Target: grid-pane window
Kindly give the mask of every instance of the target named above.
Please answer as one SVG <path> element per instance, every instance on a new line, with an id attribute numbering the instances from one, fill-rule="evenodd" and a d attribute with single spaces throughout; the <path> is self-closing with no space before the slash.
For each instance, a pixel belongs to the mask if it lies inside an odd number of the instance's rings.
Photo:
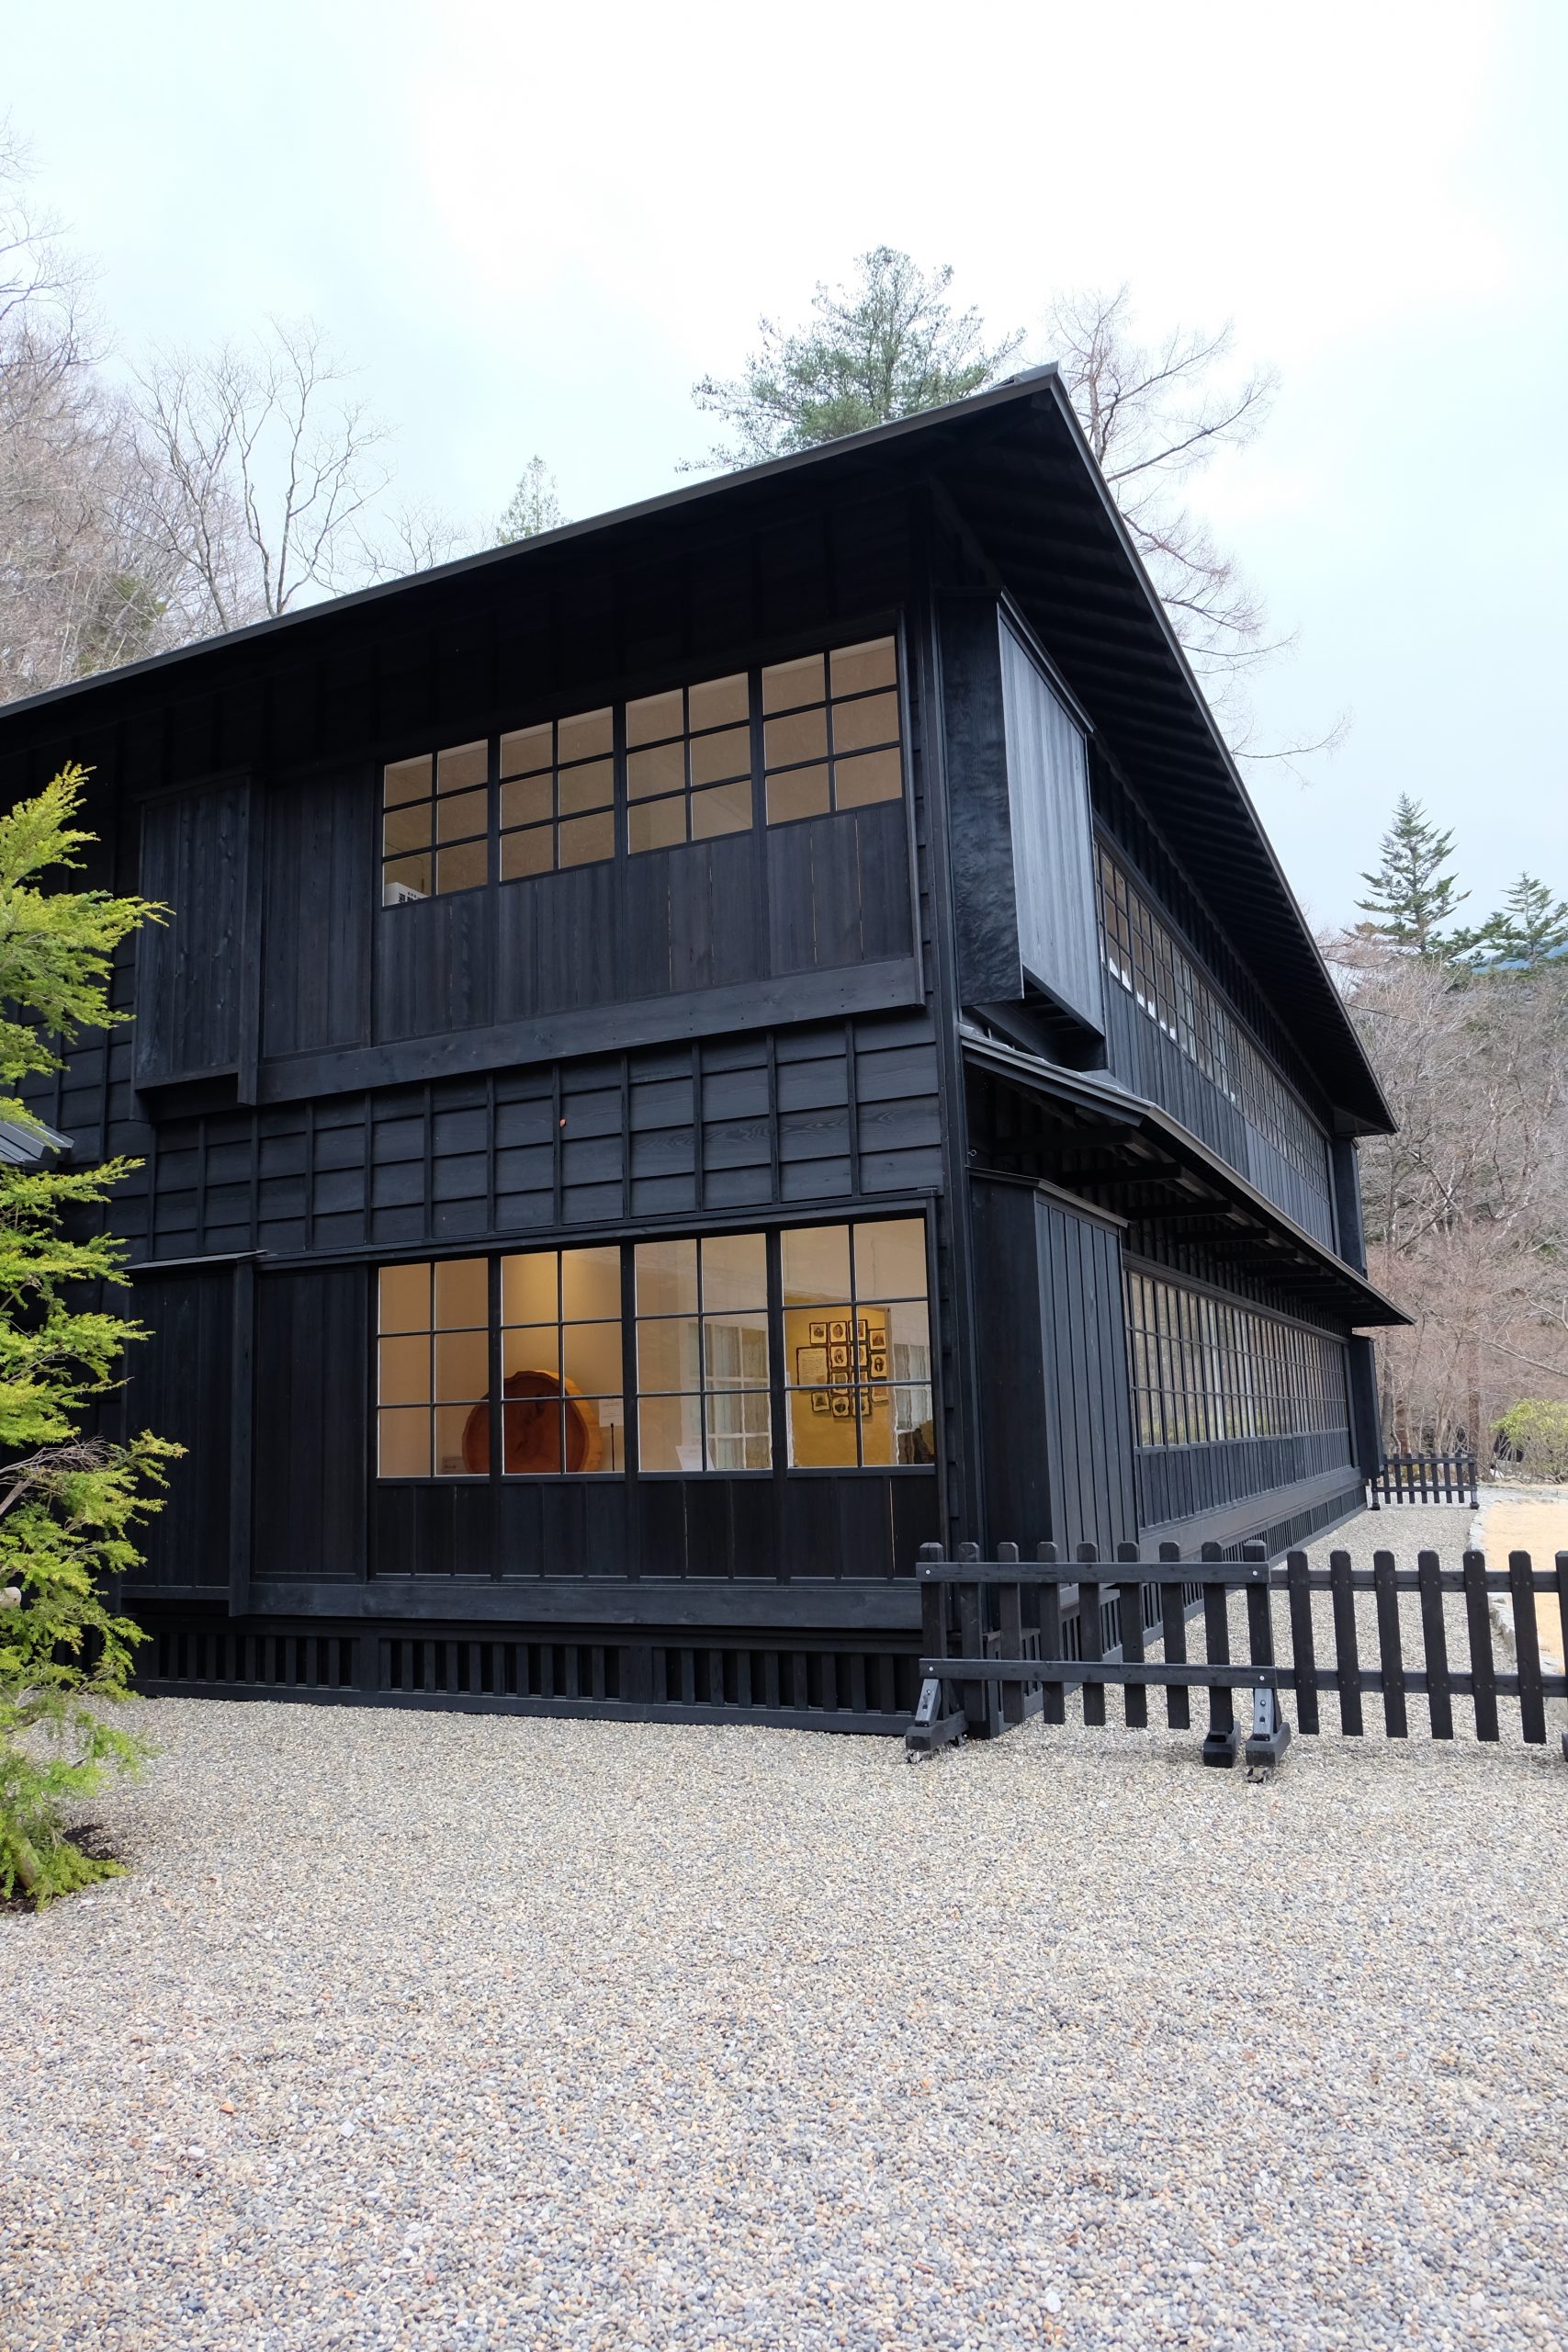
<path id="1" fill-rule="evenodd" d="M 750 696 L 748 674 L 742 673 L 636 699 L 626 705 L 626 846 L 634 854 L 751 830 L 752 820 Z"/>
<path id="2" fill-rule="evenodd" d="M 1097 853 L 1101 955 L 1106 968 L 1173 1042 L 1240 1111 L 1248 1124 L 1326 1199 L 1329 1188 L 1325 1140 L 1303 1107 L 1134 884 L 1102 845 Z"/>
<path id="3" fill-rule="evenodd" d="M 470 1259 L 382 1268 L 378 1286 L 377 1392 L 378 1468 L 383 1477 L 477 1475 L 489 1466 L 489 1362 L 488 1261 Z"/>
<path id="4" fill-rule="evenodd" d="M 768 666 L 761 673 L 767 823 L 773 825 L 898 798 L 903 791 L 896 642 L 888 637 Z"/>
<path id="5" fill-rule="evenodd" d="M 383 770 L 382 852 L 383 903 L 389 906 L 483 886 L 488 880 L 489 743 L 480 740 L 389 763 Z"/>
<path id="6" fill-rule="evenodd" d="M 789 1461 L 800 1468 L 928 1463 L 935 1460 L 924 1227 L 917 1218 L 869 1225 L 818 1227 L 787 1231 L 780 1238 Z"/>
<path id="7" fill-rule="evenodd" d="M 500 874 L 503 881 L 609 859 L 615 854 L 615 776 L 613 710 L 605 707 L 508 732 L 500 738 L 499 768 Z"/>
<path id="8" fill-rule="evenodd" d="M 625 1468 L 621 1275 L 621 1251 L 617 1245 L 504 1256 L 501 1261 L 501 1363 L 504 1476 L 617 1474 Z"/>
<path id="9" fill-rule="evenodd" d="M 766 1242 L 761 1233 L 642 1242 L 634 1249 L 639 1468 L 648 1473 L 766 1470 L 773 1464 Z"/>
<path id="10" fill-rule="evenodd" d="M 1344 1347 L 1325 1334 L 1130 1268 L 1126 1275 L 1126 1315 L 1137 1440 L 1142 1446 L 1192 1445 L 1237 1439 L 1345 1431 L 1349 1426 Z"/>

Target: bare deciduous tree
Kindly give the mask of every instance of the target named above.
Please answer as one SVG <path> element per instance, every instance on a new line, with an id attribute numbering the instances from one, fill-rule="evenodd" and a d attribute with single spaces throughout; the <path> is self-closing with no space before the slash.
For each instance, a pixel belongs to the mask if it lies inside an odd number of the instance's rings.
<path id="1" fill-rule="evenodd" d="M 98 379 L 85 322 L 85 275 L 58 243 L 56 223 L 28 205 L 27 154 L 0 125 L 0 700 L 35 691 L 152 649 L 164 639 L 167 582 L 143 544 L 131 432 L 123 405 Z"/>
<path id="2" fill-rule="evenodd" d="M 199 628 L 226 629 L 285 612 L 312 587 L 332 593 L 365 572 L 365 513 L 389 479 L 374 457 L 385 433 L 363 403 L 340 395 L 348 374 L 314 322 L 275 321 L 248 345 L 228 343 L 208 356 L 177 351 L 160 352 L 136 381 L 143 485 L 156 546 L 179 570 L 189 616 Z"/>
<path id="3" fill-rule="evenodd" d="M 1379 1350 L 1385 1436 L 1404 1444 L 1488 1448 L 1495 1422 L 1520 1396 L 1568 1397 L 1568 1284 L 1562 1269 L 1568 1223 L 1568 976 L 1560 966 L 1477 978 L 1431 957 L 1402 953 L 1363 932 L 1330 943 L 1353 1015 L 1400 1125 L 1396 1136 L 1365 1140 L 1360 1152 L 1371 1277 L 1414 1317 L 1413 1329 L 1382 1334 Z"/>

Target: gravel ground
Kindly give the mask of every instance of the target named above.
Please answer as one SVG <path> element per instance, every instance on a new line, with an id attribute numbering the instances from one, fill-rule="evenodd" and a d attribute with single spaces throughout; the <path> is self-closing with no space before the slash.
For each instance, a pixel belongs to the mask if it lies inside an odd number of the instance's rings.
<path id="1" fill-rule="evenodd" d="M 1192 2349 L 1560 2346 L 1568 2334 L 1562 2151 L 1568 2134 L 1568 1770 L 1559 1748 L 1300 1739 L 1270 1782 L 1202 1770 L 1196 1737 L 1039 1726 L 908 1770 L 896 1743 L 792 1734 L 165 1701 L 144 1710 L 163 1753 L 143 1784 L 98 1806 L 136 1874 L 40 1917 L 0 1916 L 7 2098 L 0 2151 L 0 2342 L 6 2349 L 204 2346 L 214 2352 L 691 2346 L 956 2352 L 1025 2346 Z M 1378 1541 L 1434 1541 L 1413 1510 Z"/>

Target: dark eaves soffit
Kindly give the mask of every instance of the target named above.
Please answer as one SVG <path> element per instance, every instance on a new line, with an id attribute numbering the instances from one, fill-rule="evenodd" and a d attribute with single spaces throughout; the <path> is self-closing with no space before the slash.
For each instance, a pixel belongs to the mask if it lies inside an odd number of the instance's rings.
<path id="1" fill-rule="evenodd" d="M 958 402 L 757 466 L 695 481 L 647 501 L 31 695 L 0 708 L 0 739 L 50 706 L 92 707 L 175 671 L 215 672 L 305 633 L 328 653 L 339 632 L 378 606 L 397 603 L 407 618 L 435 621 L 470 598 L 487 574 L 572 562 L 583 552 L 649 542 L 686 522 L 786 508 L 805 477 L 821 489 L 898 469 L 933 481 L 953 503 L 1093 723 L 1105 733 L 1156 827 L 1166 829 L 1219 922 L 1263 984 L 1329 1094 L 1341 1132 L 1392 1132 L 1393 1121 L 1346 1011 L 1204 697 L 1094 460 L 1055 365 L 1045 365 Z"/>
<path id="2" fill-rule="evenodd" d="M 1024 1090 L 1053 1099 L 1111 1128 L 1134 1129 L 1150 1137 L 1167 1157 L 1190 1170 L 1205 1192 L 1217 1195 L 1280 1250 L 1280 1275 L 1289 1277 L 1291 1260 L 1302 1291 L 1339 1310 L 1358 1328 L 1404 1326 L 1412 1319 L 1360 1274 L 1292 1219 L 1165 1110 L 1103 1074 L 1066 1069 L 994 1040 L 965 1023 L 960 1033 L 964 1059 Z"/>

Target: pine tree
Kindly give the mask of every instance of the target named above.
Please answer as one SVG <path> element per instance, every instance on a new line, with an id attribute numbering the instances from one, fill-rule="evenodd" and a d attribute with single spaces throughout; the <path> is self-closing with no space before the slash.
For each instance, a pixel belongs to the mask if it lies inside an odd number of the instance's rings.
<path id="1" fill-rule="evenodd" d="M 716 448 L 707 462 L 742 466 L 808 447 L 969 395 L 994 379 L 1022 342 L 1021 334 L 987 346 L 976 311 L 955 313 L 945 296 L 953 273 L 947 266 L 925 272 L 908 254 L 884 245 L 856 257 L 854 284 L 833 290 L 819 282 L 812 298 L 812 321 L 792 333 L 760 320 L 761 350 L 750 356 L 739 379 L 703 379 L 693 390 L 697 406 L 720 415 L 738 434 L 733 446 Z"/>
<path id="2" fill-rule="evenodd" d="M 1441 925 L 1450 922 L 1469 894 L 1458 889 L 1454 876 L 1442 871 L 1455 853 L 1452 831 L 1440 831 L 1429 822 L 1420 803 L 1403 794 L 1396 804 L 1393 826 L 1380 842 L 1382 865 L 1377 873 L 1362 873 L 1371 896 L 1356 904 L 1371 919 L 1361 930 L 1385 939 L 1404 952 L 1448 960 L 1454 944 L 1438 936 Z"/>
<path id="3" fill-rule="evenodd" d="M 507 506 L 498 521 L 495 544 L 501 546 L 525 539 L 562 526 L 570 519 L 564 515 L 559 503 L 557 482 L 541 456 L 534 456 L 524 469 Z"/>
<path id="4" fill-rule="evenodd" d="M 1502 908 L 1477 930 L 1457 935 L 1452 944 L 1462 959 L 1482 969 L 1502 967 L 1530 971 L 1568 951 L 1568 901 L 1553 901 L 1547 885 L 1524 872 L 1505 898 Z"/>
<path id="5" fill-rule="evenodd" d="M 85 1855 L 64 1834 L 64 1804 L 96 1788 L 106 1769 L 133 1768 L 143 1750 L 105 1711 L 129 1699 L 131 1648 L 141 1631 L 111 1610 L 101 1586 L 137 1565 L 136 1522 L 159 1505 L 165 1463 L 182 1450 L 146 1432 L 122 1443 L 90 1430 L 95 1402 L 115 1385 L 124 1346 L 141 1333 L 100 1304 L 104 1284 L 124 1282 L 121 1244 L 90 1227 L 114 1183 L 136 1163 L 117 1159 L 86 1170 L 0 1161 L 0 1898 L 19 1888 L 38 1905 L 115 1871 L 117 1864 Z M 56 1050 L 85 1026 L 105 1027 L 128 1016 L 109 1010 L 107 994 L 113 951 L 123 937 L 159 910 L 138 899 L 37 888 L 49 869 L 72 866 L 90 836 L 73 828 L 85 775 L 74 766 L 0 820 L 0 1088 L 59 1066 Z M 0 1118 L 42 1143 L 45 1132 L 17 1098 L 0 1100 Z"/>

